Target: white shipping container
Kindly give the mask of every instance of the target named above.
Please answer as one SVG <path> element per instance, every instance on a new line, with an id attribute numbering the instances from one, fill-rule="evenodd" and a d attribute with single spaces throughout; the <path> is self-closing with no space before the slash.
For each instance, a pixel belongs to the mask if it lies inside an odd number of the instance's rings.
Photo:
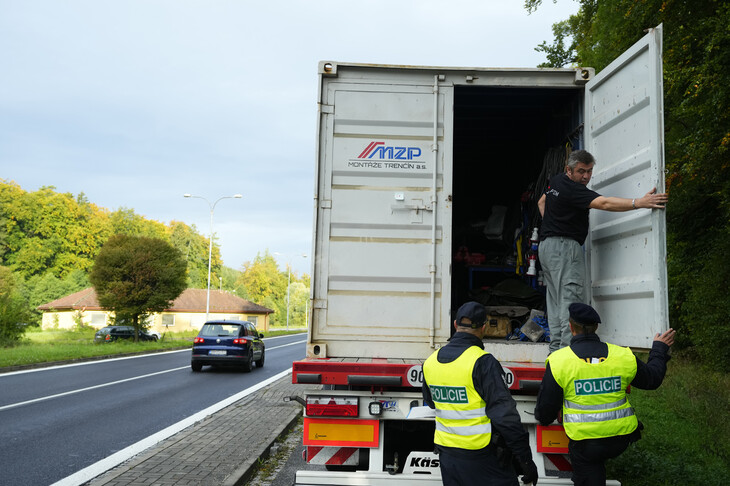
<path id="1" fill-rule="evenodd" d="M 451 332 L 452 311 L 468 299 L 470 281 L 483 276 L 484 269 L 457 269 L 453 259 L 471 225 L 488 220 L 493 208 L 519 208 L 520 199 L 540 175 L 546 150 L 572 141 L 575 148 L 587 148 L 598 160 L 590 186 L 602 194 L 629 198 L 642 196 L 653 187 L 664 190 L 661 51 L 661 31 L 659 27 L 595 77 L 591 68 L 561 69 L 511 69 L 390 66 L 321 62 L 313 271 L 312 290 L 312 320 L 308 355 L 314 357 L 424 358 L 447 340 Z M 598 332 L 613 344 L 649 348 L 654 334 L 667 328 L 667 306 L 664 211 L 641 210 L 615 214 L 594 209 L 586 247 L 591 279 L 590 300 L 605 321 Z M 530 352 L 506 349 L 492 351 L 510 361 Z"/>

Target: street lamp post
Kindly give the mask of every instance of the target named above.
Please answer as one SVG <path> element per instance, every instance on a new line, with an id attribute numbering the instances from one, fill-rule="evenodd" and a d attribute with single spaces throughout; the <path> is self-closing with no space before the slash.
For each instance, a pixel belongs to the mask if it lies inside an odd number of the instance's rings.
<path id="1" fill-rule="evenodd" d="M 290 300 L 290 272 L 291 260 L 289 260 L 287 264 L 287 279 L 288 281 L 287 286 L 286 309 L 287 313 L 286 318 L 286 327 L 287 331 L 289 330 Z M 302 254 L 301 257 L 303 258 L 307 258 L 307 254 Z M 275 255 L 281 255 L 280 253 L 274 252 Z M 306 316 L 306 311 L 305 314 Z"/>
<path id="2" fill-rule="evenodd" d="M 186 198 L 197 198 L 202 199 L 209 205 L 210 211 L 210 226 L 209 249 L 208 267 L 207 286 L 206 313 L 206 322 L 208 321 L 210 308 L 210 296 L 211 274 L 212 253 L 213 231 L 213 217 L 216 204 L 223 199 L 232 198 L 242 198 L 242 194 L 236 194 L 232 196 L 227 196 L 221 197 L 211 204 L 206 198 L 187 193 L 183 195 Z"/>

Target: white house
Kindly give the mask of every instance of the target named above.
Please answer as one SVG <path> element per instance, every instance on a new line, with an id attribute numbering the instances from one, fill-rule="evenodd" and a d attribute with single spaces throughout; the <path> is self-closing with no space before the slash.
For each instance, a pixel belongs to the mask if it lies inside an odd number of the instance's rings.
<path id="1" fill-rule="evenodd" d="M 99 304 L 95 290 L 91 287 L 42 305 L 37 308 L 43 312 L 42 321 L 42 328 L 73 328 L 78 321 L 96 328 L 101 328 L 112 323 L 110 317 L 113 313 L 102 308 Z M 205 321 L 207 289 L 186 289 L 172 304 L 170 308 L 148 318 L 149 329 L 161 332 L 200 329 Z M 209 319 L 246 320 L 254 323 L 259 331 L 266 331 L 269 327 L 269 317 L 274 311 L 226 292 L 210 289 Z"/>

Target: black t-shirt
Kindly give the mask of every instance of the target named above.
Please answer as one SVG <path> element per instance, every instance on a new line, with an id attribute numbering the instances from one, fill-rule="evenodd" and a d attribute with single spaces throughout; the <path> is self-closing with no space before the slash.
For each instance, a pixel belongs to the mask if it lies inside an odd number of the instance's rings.
<path id="1" fill-rule="evenodd" d="M 545 192 L 546 198 L 545 208 L 540 233 L 540 239 L 543 240 L 548 237 L 557 236 L 569 237 L 577 241 L 582 245 L 586 238 L 588 230 L 589 212 L 589 204 L 601 194 L 591 190 L 582 184 L 571 180 L 566 174 L 562 173 L 555 176 L 551 179 Z"/>

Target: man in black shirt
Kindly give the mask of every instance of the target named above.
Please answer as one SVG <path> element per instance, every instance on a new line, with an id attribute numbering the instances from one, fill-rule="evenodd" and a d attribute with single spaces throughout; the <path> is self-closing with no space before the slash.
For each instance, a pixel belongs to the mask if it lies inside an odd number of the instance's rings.
<path id="1" fill-rule="evenodd" d="M 547 293 L 546 297 L 551 352 L 568 345 L 571 336 L 568 327 L 568 304 L 576 302 L 585 302 L 584 291 L 586 276 L 585 259 L 582 247 L 588 232 L 589 208 L 615 212 L 629 211 L 641 208 L 663 209 L 668 199 L 668 194 L 656 194 L 656 187 L 642 197 L 631 199 L 603 196 L 587 188 L 595 163 L 594 157 L 586 150 L 576 150 L 569 155 L 565 173 L 554 176 L 549 182 L 547 189 L 538 202 L 538 207 L 543 218 L 540 232 L 539 259 L 542 267 Z"/>

